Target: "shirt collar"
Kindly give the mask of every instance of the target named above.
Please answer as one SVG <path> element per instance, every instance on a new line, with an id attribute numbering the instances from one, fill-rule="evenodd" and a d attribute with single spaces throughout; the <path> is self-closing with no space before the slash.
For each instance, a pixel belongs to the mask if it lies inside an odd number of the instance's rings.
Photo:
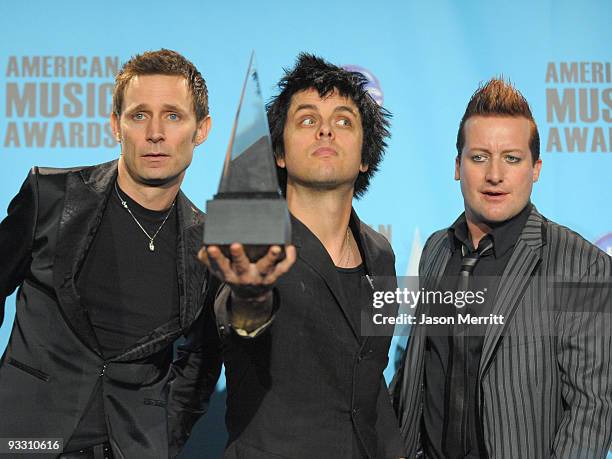
<path id="1" fill-rule="evenodd" d="M 495 258 L 503 256 L 506 252 L 514 247 L 525 225 L 533 207 L 530 201 L 521 212 L 509 219 L 494 226 L 489 234 L 492 239 L 494 244 L 493 251 Z M 469 236 L 465 214 L 463 212 L 459 217 L 447 230 L 451 249 L 454 252 L 463 245 L 467 246 L 472 252 L 475 249 Z"/>

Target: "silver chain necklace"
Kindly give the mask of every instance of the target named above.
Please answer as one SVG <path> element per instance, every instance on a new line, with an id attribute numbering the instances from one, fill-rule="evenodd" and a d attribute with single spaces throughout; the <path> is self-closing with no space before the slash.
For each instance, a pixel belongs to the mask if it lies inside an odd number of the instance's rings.
<path id="1" fill-rule="evenodd" d="M 343 245 L 344 249 L 343 251 L 347 255 L 344 255 L 342 260 L 341 261 L 341 265 L 342 267 L 346 267 L 351 259 L 352 251 L 350 245 L 350 231 L 348 227 L 347 228 L 346 237 L 345 241 Z"/>
<path id="2" fill-rule="evenodd" d="M 176 198 L 173 202 L 169 210 L 161 224 L 155 233 L 151 236 L 145 229 L 135 216 L 131 210 L 128 206 L 127 202 L 122 197 L 119 192 L 116 181 L 115 180 L 114 187 L 117 195 L 122 205 L 127 211 L 139 227 L 149 240 L 149 250 L 154 251 L 155 249 L 154 240 L 163 227 L 170 215 L 175 204 Z"/>

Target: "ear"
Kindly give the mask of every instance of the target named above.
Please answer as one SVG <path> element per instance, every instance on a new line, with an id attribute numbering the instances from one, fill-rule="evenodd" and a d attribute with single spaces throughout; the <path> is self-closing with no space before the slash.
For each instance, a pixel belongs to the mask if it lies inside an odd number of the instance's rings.
<path id="1" fill-rule="evenodd" d="M 368 171 L 369 167 L 369 165 L 365 164 L 361 164 L 360 167 L 360 172 L 364 173 Z"/>
<path id="2" fill-rule="evenodd" d="M 455 170 L 454 179 L 458 181 L 459 179 L 460 181 L 460 169 L 461 159 L 459 155 L 458 155 L 455 160 Z"/>
<path id="3" fill-rule="evenodd" d="M 196 129 L 196 132 L 194 137 L 194 141 L 197 146 L 203 143 L 207 138 L 211 129 L 212 125 L 212 120 L 209 114 L 204 119 L 200 121 Z"/>
<path id="4" fill-rule="evenodd" d="M 538 159 L 534 165 L 533 170 L 533 183 L 537 182 L 538 181 L 541 170 L 542 164 L 542 160 L 540 159 Z"/>
<path id="5" fill-rule="evenodd" d="M 117 142 L 120 142 L 120 122 L 116 114 L 115 113 L 111 113 L 110 118 L 111 129 L 114 137 Z"/>
<path id="6" fill-rule="evenodd" d="M 274 152 L 274 161 L 276 161 L 276 165 L 281 168 L 284 169 L 287 167 L 287 163 L 285 161 L 285 155 L 281 155 L 280 153 Z"/>

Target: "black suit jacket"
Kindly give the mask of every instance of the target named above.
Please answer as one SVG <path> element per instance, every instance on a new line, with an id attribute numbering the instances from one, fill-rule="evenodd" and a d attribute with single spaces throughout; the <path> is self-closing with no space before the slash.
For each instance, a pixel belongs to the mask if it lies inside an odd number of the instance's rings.
<path id="1" fill-rule="evenodd" d="M 478 378 L 478 404 L 486 450 L 490 458 L 605 458 L 612 438 L 612 306 L 611 302 L 612 258 L 570 230 L 544 218 L 534 207 L 520 235 L 500 281 L 492 313 L 504 316 L 504 325 L 488 325 L 485 333 Z M 398 412 L 402 434 L 410 458 L 414 457 L 420 445 L 424 357 L 427 327 L 415 325 L 412 329 L 405 357 L 392 385 L 395 406 Z M 435 288 L 451 256 L 451 250 L 446 229 L 433 234 L 424 246 L 419 268 L 420 283 L 427 289 Z M 428 311 L 426 304 L 417 307 L 417 317 Z"/>
<path id="2" fill-rule="evenodd" d="M 392 328 L 387 330 L 387 336 L 361 336 L 361 326 L 354 321 L 350 309 L 360 306 L 348 303 L 336 269 L 326 250 L 313 233 L 297 219 L 292 218 L 293 241 L 298 253 L 296 264 L 277 283 L 279 308 L 271 325 L 254 339 L 245 339 L 232 332 L 224 339 L 224 358 L 227 382 L 227 425 L 230 436 L 226 458 L 326 458 L 335 459 L 359 457 L 357 451 L 361 450 L 369 458 L 395 458 L 403 456 L 396 419 L 392 410 L 383 373 L 387 364 Z M 396 285 L 393 252 L 387 240 L 364 224 L 353 214 L 351 224 L 359 245 L 366 268 L 377 290 L 394 290 Z M 372 305 L 371 290 L 368 286 L 369 295 L 363 300 Z M 217 302 L 225 303 L 223 293 Z"/>
<path id="3" fill-rule="evenodd" d="M 49 169 L 33 168 L 20 191 L 10 204 L 7 216 L 0 225 L 0 310 L 3 314 L 5 298 L 19 286 L 15 319 L 9 342 L 0 364 L 0 406 L 7 415 L 0 416 L 0 437 L 60 437 L 66 444 L 72 435 L 97 384 L 102 384 L 106 421 L 114 454 L 119 458 L 153 457 L 164 458 L 176 454 L 196 419 L 205 411 L 207 402 L 216 382 L 221 366 L 215 331 L 209 309 L 203 309 L 209 279 L 208 274 L 195 257 L 201 242 L 203 216 L 180 191 L 177 200 L 179 231 L 177 262 L 181 316 L 157 328 L 120 355 L 107 360 L 103 358 L 86 310 L 80 302 L 74 282 L 98 228 L 117 173 L 117 165 L 114 161 L 96 166 L 74 169 Z M 181 334 L 191 334 L 186 344 L 179 349 L 179 359 L 169 368 L 167 362 L 169 348 Z M 209 345 L 208 337 L 216 338 Z"/>

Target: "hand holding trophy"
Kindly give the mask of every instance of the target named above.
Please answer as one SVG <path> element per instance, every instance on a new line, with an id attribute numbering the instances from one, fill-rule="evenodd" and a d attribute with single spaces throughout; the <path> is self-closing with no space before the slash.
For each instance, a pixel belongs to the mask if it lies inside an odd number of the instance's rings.
<path id="1" fill-rule="evenodd" d="M 278 278 L 288 270 L 295 261 L 296 251 L 290 244 L 291 236 L 291 224 L 286 202 L 279 189 L 269 129 L 253 53 L 250 60 L 228 148 L 218 192 L 213 199 L 207 202 L 204 236 L 204 247 L 200 250 L 199 258 L 216 275 L 231 286 L 233 298 L 250 302 L 267 301 L 271 296 L 271 289 Z"/>

